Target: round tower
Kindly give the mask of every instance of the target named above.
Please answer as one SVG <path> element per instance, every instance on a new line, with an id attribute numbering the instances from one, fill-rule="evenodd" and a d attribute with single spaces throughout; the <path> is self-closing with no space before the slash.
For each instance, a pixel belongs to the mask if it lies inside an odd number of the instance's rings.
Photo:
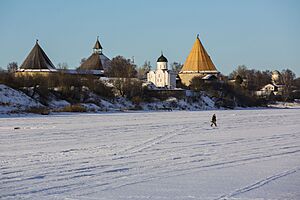
<path id="1" fill-rule="evenodd" d="M 167 64 L 168 62 L 167 58 L 163 56 L 163 53 L 161 53 L 161 55 L 157 60 L 157 70 L 161 69 L 162 70 L 167 70 L 168 68 Z"/>

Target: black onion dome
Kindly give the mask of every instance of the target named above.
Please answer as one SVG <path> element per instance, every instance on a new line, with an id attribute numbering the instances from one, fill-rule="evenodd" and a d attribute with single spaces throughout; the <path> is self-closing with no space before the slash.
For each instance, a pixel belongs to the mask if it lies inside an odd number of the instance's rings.
<path id="1" fill-rule="evenodd" d="M 167 58 L 163 56 L 163 54 L 161 54 L 161 55 L 157 60 L 157 62 L 168 62 Z"/>

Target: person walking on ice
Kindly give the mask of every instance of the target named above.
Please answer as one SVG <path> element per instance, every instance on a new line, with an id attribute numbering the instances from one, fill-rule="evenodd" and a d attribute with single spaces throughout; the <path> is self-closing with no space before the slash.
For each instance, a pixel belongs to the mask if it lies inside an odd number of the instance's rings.
<path id="1" fill-rule="evenodd" d="M 214 124 L 215 127 L 217 127 L 216 119 L 216 115 L 214 113 L 211 120 L 211 128 Z"/>

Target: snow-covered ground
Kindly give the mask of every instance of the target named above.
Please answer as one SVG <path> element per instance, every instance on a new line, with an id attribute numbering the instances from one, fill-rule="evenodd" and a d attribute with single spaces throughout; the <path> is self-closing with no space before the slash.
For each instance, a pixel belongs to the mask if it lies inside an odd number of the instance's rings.
<path id="1" fill-rule="evenodd" d="M 277 103 L 269 104 L 268 107 L 273 108 L 294 108 L 299 109 L 300 107 L 300 102 L 275 102 Z"/>
<path id="2" fill-rule="evenodd" d="M 37 101 L 31 98 L 22 92 L 13 89 L 5 85 L 1 84 L 0 85 L 0 114 L 3 114 L 17 112 L 23 111 L 31 107 L 37 107 L 44 106 L 41 104 Z"/>
<path id="3" fill-rule="evenodd" d="M 103 114 L 78 114 L 0 118 L 0 199 L 47 199 L 68 200 L 72 199 L 87 200 L 105 199 L 109 200 L 132 199 L 136 200 L 145 199 L 175 199 L 188 200 L 235 199 L 246 200 L 253 199 L 260 200 L 287 199 L 300 200 L 300 109 L 266 109 L 262 110 L 185 111 L 160 112 L 111 113 Z M 210 117 L 214 112 L 217 116 L 219 128 L 211 128 L 209 124 Z"/>
<path id="4" fill-rule="evenodd" d="M 86 100 L 80 105 L 85 108 L 87 112 L 118 112 L 128 110 L 136 110 L 136 109 L 148 111 L 153 110 L 205 110 L 216 109 L 215 102 L 209 97 L 204 93 L 196 100 L 191 101 L 187 100 L 179 99 L 171 97 L 163 101 L 158 99 L 154 100 L 152 103 L 142 102 L 137 108 L 133 103 L 133 102 L 123 97 L 116 97 L 112 99 L 106 100 L 99 96 L 91 92 L 86 89 L 88 96 Z M 23 88 L 23 90 L 16 90 L 0 83 L 0 115 L 18 115 L 33 112 L 38 113 L 43 109 L 58 112 L 62 109 L 71 105 L 71 103 L 63 99 L 59 99 L 58 97 L 51 93 L 48 94 L 47 101 L 40 96 L 33 88 Z"/>

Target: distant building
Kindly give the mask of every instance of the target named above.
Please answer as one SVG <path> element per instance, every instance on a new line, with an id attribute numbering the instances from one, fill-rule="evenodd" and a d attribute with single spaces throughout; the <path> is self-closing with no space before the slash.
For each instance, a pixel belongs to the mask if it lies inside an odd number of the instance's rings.
<path id="1" fill-rule="evenodd" d="M 103 53 L 103 49 L 99 42 L 100 47 L 99 48 L 99 53 L 101 61 L 104 71 L 108 71 L 106 70 L 111 67 L 111 60 Z M 94 48 L 97 47 L 96 45 Z M 97 39 L 98 41 L 98 38 Z"/>
<path id="2" fill-rule="evenodd" d="M 100 76 L 104 75 L 104 70 L 105 70 L 110 67 L 110 59 L 103 54 L 103 49 L 99 41 L 99 37 L 98 36 L 95 44 L 93 48 L 93 52 L 91 56 L 90 56 L 81 64 L 77 70 L 79 74 L 90 73 L 96 75 L 100 75 Z"/>
<path id="3" fill-rule="evenodd" d="M 271 95 L 278 96 L 282 95 L 284 88 L 284 86 L 282 85 L 276 85 L 271 83 L 266 85 L 258 91 L 255 92 L 256 96 L 262 97 L 266 97 L 271 96 Z"/>
<path id="4" fill-rule="evenodd" d="M 102 71 L 102 73 L 108 68 L 110 67 L 110 59 L 103 54 L 103 49 L 99 41 L 99 37 L 98 36 L 95 44 L 93 48 L 93 52 L 91 56 L 86 59 L 79 67 L 78 69 L 81 70 L 98 70 Z"/>
<path id="5" fill-rule="evenodd" d="M 278 96 L 284 95 L 283 94 L 285 87 L 285 85 L 283 85 L 281 79 L 282 79 L 281 76 L 280 72 L 276 70 L 275 69 L 272 73 L 271 80 L 272 78 L 272 83 L 270 83 L 261 88 L 260 90 L 255 92 L 256 95 L 260 97 L 267 97 L 271 95 Z"/>
<path id="6" fill-rule="evenodd" d="M 168 70 L 168 61 L 166 57 L 165 58 L 163 54 L 161 54 L 157 61 L 157 69 L 154 71 L 150 71 L 147 75 L 147 81 L 153 83 L 156 87 L 161 88 L 165 88 L 172 89 L 176 88 L 176 74 L 174 71 L 170 70 Z"/>
<path id="7" fill-rule="evenodd" d="M 217 80 L 217 77 L 215 75 L 211 74 L 209 74 L 205 75 L 202 79 L 202 80 L 207 81 L 212 81 Z"/>
<path id="8" fill-rule="evenodd" d="M 195 77 L 199 77 L 204 78 L 202 77 L 207 77 L 207 75 L 211 75 L 208 77 L 211 79 L 215 79 L 211 76 L 217 77 L 219 73 L 213 63 L 210 57 L 203 46 L 199 38 L 198 34 L 195 42 L 190 53 L 187 58 L 183 66 L 183 67 L 179 73 L 179 76 L 183 85 L 189 86 L 190 85 L 190 81 Z"/>
<path id="9" fill-rule="evenodd" d="M 32 75 L 35 74 L 41 74 L 46 75 L 52 72 L 57 72 L 57 70 L 51 61 L 43 50 L 40 46 L 38 42 L 38 40 L 36 40 L 36 44 L 35 45 L 26 58 L 20 67 L 20 69 L 15 73 L 20 74 Z"/>
<path id="10" fill-rule="evenodd" d="M 62 72 L 60 73 L 70 74 L 83 75 L 87 75 L 104 76 L 104 69 L 109 68 L 111 63 L 110 59 L 103 54 L 103 49 L 97 36 L 97 40 L 94 46 L 92 55 L 87 59 L 83 62 L 77 70 L 73 69 L 56 69 L 56 68 L 43 50 L 40 46 L 37 39 L 35 45 L 22 64 L 19 70 L 17 70 L 16 75 L 30 75 L 28 76 L 37 75 L 47 75 L 51 73 Z"/>

